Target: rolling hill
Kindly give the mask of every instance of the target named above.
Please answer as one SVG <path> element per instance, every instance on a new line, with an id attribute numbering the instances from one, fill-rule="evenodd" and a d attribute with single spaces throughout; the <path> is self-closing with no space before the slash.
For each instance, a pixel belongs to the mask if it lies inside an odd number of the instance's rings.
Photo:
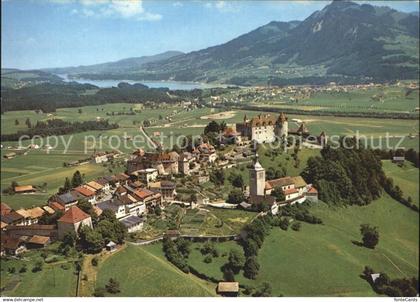
<path id="1" fill-rule="evenodd" d="M 167 59 L 184 54 L 178 51 L 168 51 L 155 55 L 149 56 L 145 56 L 128 58 L 112 62 L 83 66 L 73 67 L 55 68 L 45 69 L 45 71 L 57 74 L 79 74 L 86 73 L 93 74 L 122 73 L 134 71 L 140 68 L 145 64 Z"/>

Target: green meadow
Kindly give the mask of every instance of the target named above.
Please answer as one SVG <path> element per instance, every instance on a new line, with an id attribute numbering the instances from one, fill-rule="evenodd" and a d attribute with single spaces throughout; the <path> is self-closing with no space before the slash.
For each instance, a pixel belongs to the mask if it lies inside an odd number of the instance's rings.
<path id="1" fill-rule="evenodd" d="M 100 264 L 96 285 L 98 287 L 104 287 L 110 278 L 114 278 L 120 282 L 120 288 L 121 292 L 117 294 L 118 296 L 131 297 L 148 297 L 152 296 L 175 297 L 185 297 L 183 296 L 201 297 L 216 296 L 215 289 L 216 285 L 202 280 L 191 274 L 185 274 L 166 260 L 161 248 L 161 244 L 146 246 L 136 246 L 130 245 L 122 251 L 110 257 Z"/>
<path id="2" fill-rule="evenodd" d="M 44 262 L 40 255 L 40 251 L 31 251 L 24 254 L 24 259 L 20 260 L 8 258 L 8 259 L 3 258 L 0 260 L 1 268 L 0 276 L 2 292 L 0 296 L 35 297 L 57 297 L 61 296 L 72 297 L 76 296 L 77 274 L 72 259 L 65 259 L 58 255 L 58 262 L 44 263 L 42 271 L 31 272 L 37 260 Z M 19 272 L 24 265 L 28 270 L 25 272 Z M 14 268 L 14 272 L 10 271 Z"/>
<path id="3" fill-rule="evenodd" d="M 393 178 L 394 184 L 399 186 L 403 192 L 403 197 L 405 198 L 412 197 L 413 203 L 419 205 L 419 169 L 415 167 L 411 162 L 407 162 L 401 167 L 393 163 L 389 160 L 382 161 L 383 168 L 387 176 Z"/>

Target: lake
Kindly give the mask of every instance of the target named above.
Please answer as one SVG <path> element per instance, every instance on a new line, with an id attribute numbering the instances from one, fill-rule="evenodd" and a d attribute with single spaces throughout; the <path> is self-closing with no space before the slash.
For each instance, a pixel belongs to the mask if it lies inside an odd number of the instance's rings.
<path id="1" fill-rule="evenodd" d="M 171 90 L 188 90 L 209 88 L 216 87 L 223 87 L 223 85 L 213 84 L 200 83 L 196 82 L 188 82 L 166 81 L 143 81 L 123 80 L 125 79 L 117 80 L 95 80 L 78 78 L 76 79 L 69 79 L 67 74 L 57 74 L 57 76 L 60 76 L 64 81 L 69 82 L 74 81 L 83 84 L 89 84 L 97 86 L 101 88 L 117 87 L 120 82 L 125 82 L 130 84 L 139 83 L 143 84 L 151 88 L 168 88 Z"/>

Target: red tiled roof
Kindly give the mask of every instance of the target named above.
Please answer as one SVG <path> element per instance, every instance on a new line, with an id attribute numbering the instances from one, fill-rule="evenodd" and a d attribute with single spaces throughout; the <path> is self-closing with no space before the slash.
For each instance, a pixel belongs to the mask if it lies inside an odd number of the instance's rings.
<path id="1" fill-rule="evenodd" d="M 295 184 L 292 178 L 288 176 L 286 177 L 275 179 L 266 181 L 273 187 L 284 186 Z"/>
<path id="2" fill-rule="evenodd" d="M 31 243 L 44 245 L 48 243 L 50 241 L 50 237 L 37 235 L 35 235 L 27 242 Z"/>
<path id="3" fill-rule="evenodd" d="M 65 207 L 59 203 L 55 201 L 53 202 L 51 202 L 50 205 L 54 210 L 59 211 L 64 211 Z"/>
<path id="4" fill-rule="evenodd" d="M 16 186 L 14 189 L 14 191 L 18 193 L 21 192 L 31 191 L 34 190 L 33 186 L 31 185 L 26 185 L 22 186 Z"/>
<path id="5" fill-rule="evenodd" d="M 297 189 L 293 188 L 291 189 L 284 190 L 284 194 L 287 195 L 294 194 L 292 193 L 297 193 L 298 191 Z"/>
<path id="6" fill-rule="evenodd" d="M 73 206 L 68 210 L 67 210 L 63 216 L 57 221 L 60 222 L 67 223 L 71 223 L 73 224 L 81 221 L 85 219 L 90 217 L 89 215 L 84 212 L 79 208 L 77 206 Z"/>
<path id="7" fill-rule="evenodd" d="M 75 188 L 74 189 L 74 190 L 83 195 L 87 197 L 93 196 L 96 193 L 84 187 L 80 186 Z"/>
<path id="8" fill-rule="evenodd" d="M 146 198 L 154 194 L 152 191 L 144 189 L 139 189 L 141 190 L 137 190 L 133 193 L 142 199 Z"/>
<path id="9" fill-rule="evenodd" d="M 308 191 L 308 193 L 318 193 L 317 189 L 313 187 L 311 187 Z"/>
<path id="10" fill-rule="evenodd" d="M 5 215 L 11 212 L 11 209 L 6 203 L 2 202 L 0 204 L 0 213 L 1 215 Z"/>

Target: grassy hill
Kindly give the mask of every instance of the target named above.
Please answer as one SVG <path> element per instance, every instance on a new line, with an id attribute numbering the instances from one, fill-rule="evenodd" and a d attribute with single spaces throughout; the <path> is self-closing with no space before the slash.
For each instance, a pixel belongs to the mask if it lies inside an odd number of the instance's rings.
<path id="1" fill-rule="evenodd" d="M 310 212 L 323 219 L 324 225 L 312 225 L 303 223 L 300 232 L 295 232 L 290 229 L 285 232 L 278 228 L 273 229 L 271 233 L 266 239 L 257 257 L 261 267 L 259 275 L 255 281 L 244 278 L 241 273 L 235 277 L 240 283 L 255 286 L 265 281 L 270 282 L 273 288 L 273 295 L 298 296 L 372 296 L 376 295 L 367 282 L 359 277 L 365 265 L 369 265 L 376 270 L 385 272 L 392 277 L 408 277 L 417 276 L 419 271 L 418 252 L 419 236 L 418 214 L 385 195 L 368 206 L 340 208 L 330 207 L 321 202 L 312 208 Z M 223 277 L 219 267 L 228 261 L 224 257 L 215 258 L 209 265 L 203 262 L 204 258 L 197 249 L 201 244 L 194 244 L 193 251 L 188 262 L 196 269 L 201 272 L 219 279 Z M 359 225 L 363 223 L 368 223 L 379 227 L 380 238 L 378 246 L 373 250 L 355 245 L 352 241 L 360 241 Z M 232 248 L 239 248 L 234 241 L 215 245 L 221 253 L 227 252 Z"/>
<path id="2" fill-rule="evenodd" d="M 392 177 L 395 185 L 397 185 L 402 189 L 404 198 L 412 197 L 413 203 L 419 205 L 419 169 L 414 167 L 410 162 L 407 162 L 401 167 L 393 163 L 389 160 L 382 161 L 384 171 L 388 177 Z"/>
<path id="3" fill-rule="evenodd" d="M 96 286 L 104 286 L 111 277 L 117 279 L 120 283 L 120 291 L 119 296 L 131 297 L 154 296 L 170 296 L 174 297 L 191 296 L 215 296 L 215 284 L 205 282 L 192 275 L 185 274 L 165 260 L 160 244 L 144 247 L 129 246 L 124 250 L 106 260 L 101 266 L 99 270 Z"/>

